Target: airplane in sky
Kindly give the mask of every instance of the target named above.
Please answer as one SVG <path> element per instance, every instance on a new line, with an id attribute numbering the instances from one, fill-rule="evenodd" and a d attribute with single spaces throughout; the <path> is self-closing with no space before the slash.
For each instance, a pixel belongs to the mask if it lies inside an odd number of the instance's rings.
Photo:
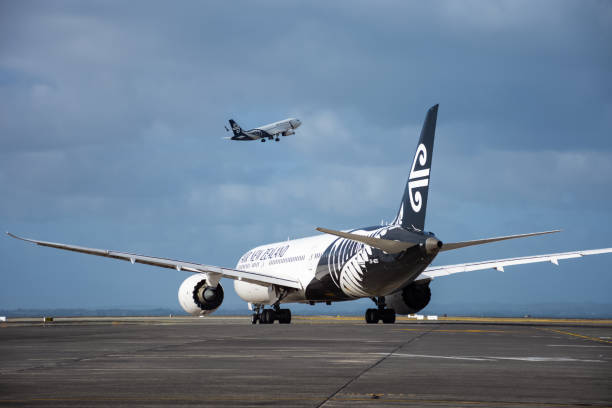
<path id="1" fill-rule="evenodd" d="M 550 262 L 556 265 L 562 260 L 612 252 L 612 248 L 585 250 L 438 266 L 429 266 L 437 255 L 442 252 L 500 241 L 553 233 L 557 230 L 458 242 L 444 243 L 433 234 L 424 231 L 438 104 L 428 110 L 397 215 L 391 224 L 337 231 L 325 228 L 317 228 L 321 235 L 258 246 L 242 255 L 235 268 L 218 267 L 192 262 L 140 255 L 133 253 L 83 247 L 21 238 L 7 232 L 10 236 L 44 246 L 166 268 L 192 273 L 180 286 L 178 296 L 182 309 L 193 315 L 205 315 L 213 312 L 223 304 L 224 292 L 220 282 L 221 278 L 233 279 L 236 292 L 253 310 L 252 323 L 291 323 L 291 309 L 281 308 L 281 304 L 346 301 L 362 298 L 371 298 L 377 307 L 366 309 L 365 317 L 366 323 L 394 323 L 396 314 L 413 314 L 426 307 L 431 297 L 430 283 L 432 279 L 457 273 L 490 269 L 502 271 L 509 266 L 542 262 Z"/>
<path id="2" fill-rule="evenodd" d="M 227 139 L 232 140 L 246 141 L 255 140 L 260 140 L 265 143 L 266 139 L 270 140 L 274 139 L 277 143 L 280 140 L 279 135 L 286 136 L 295 134 L 295 130 L 301 125 L 301 120 L 294 118 L 288 118 L 283 120 L 248 130 L 244 130 L 231 118 L 229 121 L 234 136 Z M 230 131 L 229 130 L 226 126 L 226 131 Z"/>

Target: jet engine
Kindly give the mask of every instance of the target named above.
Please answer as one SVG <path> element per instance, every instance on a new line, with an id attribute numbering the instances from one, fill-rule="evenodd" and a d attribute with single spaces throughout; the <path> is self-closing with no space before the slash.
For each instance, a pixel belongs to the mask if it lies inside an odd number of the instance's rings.
<path id="1" fill-rule="evenodd" d="M 224 290 L 219 282 L 216 287 L 209 284 L 207 280 L 207 276 L 203 274 L 194 274 L 185 280 L 181 285 L 178 292 L 178 297 L 181 307 L 188 313 L 192 315 L 204 315 L 212 313 L 221 305 L 224 298 Z"/>
<path id="2" fill-rule="evenodd" d="M 385 297 L 386 306 L 395 310 L 397 314 L 413 314 L 425 308 L 431 299 L 431 291 L 429 285 L 429 281 L 422 283 L 413 282 L 399 291 Z"/>
<path id="3" fill-rule="evenodd" d="M 282 133 L 283 136 L 287 136 L 295 134 L 295 131 L 293 130 L 288 130 Z"/>

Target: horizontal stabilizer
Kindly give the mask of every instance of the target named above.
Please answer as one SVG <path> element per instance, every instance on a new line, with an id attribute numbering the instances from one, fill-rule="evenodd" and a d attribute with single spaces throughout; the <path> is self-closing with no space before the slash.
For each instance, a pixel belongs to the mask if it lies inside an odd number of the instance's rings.
<path id="1" fill-rule="evenodd" d="M 344 232 L 322 228 L 316 228 L 316 230 L 325 233 L 363 243 L 372 247 L 377 248 L 391 254 L 401 252 L 409 248 L 417 245 L 416 243 L 391 240 L 377 238 Z"/>
<path id="2" fill-rule="evenodd" d="M 484 239 L 479 240 L 467 241 L 452 243 L 444 243 L 440 251 L 445 251 L 457 249 L 467 247 L 469 246 L 480 245 L 500 241 L 512 239 L 529 237 L 534 236 L 549 234 L 559 232 L 562 230 L 552 230 L 550 231 L 540 232 L 507 236 Z"/>

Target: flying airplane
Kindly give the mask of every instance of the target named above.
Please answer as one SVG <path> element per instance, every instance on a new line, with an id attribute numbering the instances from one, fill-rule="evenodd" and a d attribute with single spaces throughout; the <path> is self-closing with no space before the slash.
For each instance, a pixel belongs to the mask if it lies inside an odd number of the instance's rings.
<path id="1" fill-rule="evenodd" d="M 192 273 L 180 286 L 178 296 L 182 308 L 193 316 L 210 314 L 220 307 L 224 298 L 224 292 L 220 282 L 221 278 L 233 279 L 236 292 L 253 310 L 252 323 L 291 323 L 291 309 L 279 307 L 281 304 L 344 301 L 362 298 L 371 298 L 377 307 L 365 310 L 366 323 L 394 323 L 396 315 L 416 313 L 427 306 L 431 297 L 430 283 L 432 279 L 457 273 L 490 269 L 502 271 L 509 266 L 542 262 L 550 262 L 556 265 L 562 260 L 612 252 L 612 248 L 586 250 L 474 262 L 441 266 L 429 266 L 439 253 L 476 245 L 553 233 L 557 230 L 450 243 L 444 243 L 432 233 L 424 231 L 438 104 L 428 109 L 398 212 L 391 224 L 340 231 L 324 228 L 317 228 L 321 235 L 258 246 L 242 255 L 235 268 L 218 267 L 192 262 L 140 255 L 133 253 L 83 247 L 21 238 L 9 233 L 10 236 L 44 246 L 177 270 Z"/>
<path id="2" fill-rule="evenodd" d="M 260 140 L 264 143 L 267 139 L 271 140 L 273 139 L 277 142 L 280 140 L 279 135 L 286 136 L 295 134 L 295 130 L 301 125 L 301 121 L 295 118 L 288 118 L 283 120 L 248 130 L 244 130 L 232 119 L 229 120 L 230 125 L 233 132 L 234 136 L 227 139 L 241 141 Z M 226 131 L 230 131 L 229 130 L 226 126 Z"/>

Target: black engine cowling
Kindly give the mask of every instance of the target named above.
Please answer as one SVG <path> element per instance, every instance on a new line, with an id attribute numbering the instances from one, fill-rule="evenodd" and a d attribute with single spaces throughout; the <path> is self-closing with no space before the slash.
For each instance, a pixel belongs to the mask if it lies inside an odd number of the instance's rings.
<path id="1" fill-rule="evenodd" d="M 431 297 L 431 291 L 429 285 L 429 281 L 422 283 L 418 283 L 414 282 L 399 291 L 385 297 L 386 306 L 395 310 L 397 314 L 414 314 L 426 307 L 430 301 Z"/>
<path id="2" fill-rule="evenodd" d="M 220 282 L 216 287 L 209 285 L 204 274 L 195 274 L 186 279 L 180 286 L 178 294 L 179 302 L 184 310 L 188 313 L 194 315 L 203 315 L 212 313 L 222 304 L 224 297 L 224 292 Z"/>

